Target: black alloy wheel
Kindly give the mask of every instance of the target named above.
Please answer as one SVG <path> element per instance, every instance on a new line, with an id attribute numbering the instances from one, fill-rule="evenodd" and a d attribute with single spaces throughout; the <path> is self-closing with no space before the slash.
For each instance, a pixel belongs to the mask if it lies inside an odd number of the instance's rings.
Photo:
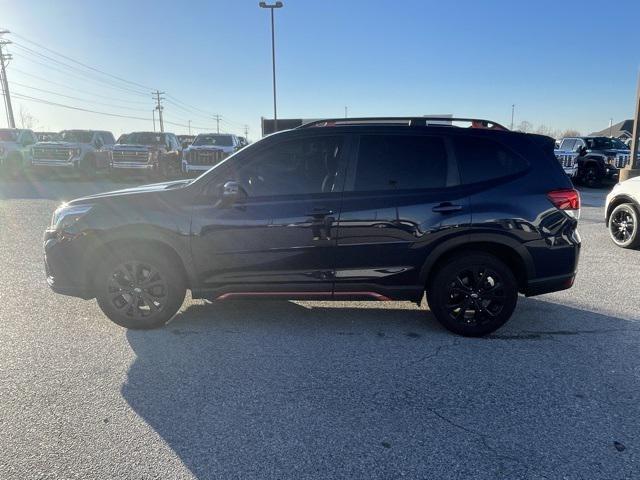
<path id="1" fill-rule="evenodd" d="M 453 259 L 442 267 L 436 274 L 427 293 L 427 298 L 432 311 L 438 320 L 448 329 L 456 333 L 467 336 L 481 336 L 495 331 L 509 319 L 517 303 L 517 285 L 514 275 L 506 265 L 493 255 L 482 253 L 475 253 L 457 259 Z"/>
<path id="2" fill-rule="evenodd" d="M 614 243 L 618 246 L 624 248 L 637 248 L 640 244 L 640 235 L 638 235 L 638 213 L 632 204 L 621 204 L 616 207 L 611 214 L 609 221 L 609 233 Z"/>
<path id="3" fill-rule="evenodd" d="M 154 256 L 144 252 L 134 252 L 134 254 L 104 262 L 98 273 L 96 281 L 96 296 L 99 306 L 108 317 L 117 324 L 128 328 L 145 329 L 158 327 L 167 323 L 175 314 L 181 306 L 185 296 L 186 290 L 180 269 L 159 255 Z"/>

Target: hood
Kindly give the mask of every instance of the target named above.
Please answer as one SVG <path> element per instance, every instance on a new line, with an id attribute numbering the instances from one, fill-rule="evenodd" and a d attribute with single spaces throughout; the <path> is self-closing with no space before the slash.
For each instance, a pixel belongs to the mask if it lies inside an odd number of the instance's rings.
<path id="1" fill-rule="evenodd" d="M 159 192 L 166 190 L 179 188 L 187 185 L 191 183 L 193 179 L 187 179 L 183 180 L 171 181 L 128 188 L 114 191 L 105 192 L 75 199 L 67 203 L 72 205 L 81 204 L 92 203 L 96 200 L 106 198 L 123 197 L 148 193 Z"/>

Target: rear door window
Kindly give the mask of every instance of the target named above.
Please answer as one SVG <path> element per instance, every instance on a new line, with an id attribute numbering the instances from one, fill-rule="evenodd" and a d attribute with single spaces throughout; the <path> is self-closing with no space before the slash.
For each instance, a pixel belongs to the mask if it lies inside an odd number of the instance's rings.
<path id="1" fill-rule="evenodd" d="M 365 135 L 360 138 L 353 190 L 362 191 L 409 190 L 442 188 L 447 186 L 449 177 L 449 168 L 445 143 L 441 137 L 435 136 L 411 135 Z"/>
<path id="2" fill-rule="evenodd" d="M 453 139 L 456 156 L 459 167 L 462 183 L 467 184 L 480 182 L 513 175 L 524 171 L 530 166 L 524 158 L 511 151 L 501 144 L 491 139 L 471 136 L 460 136 Z"/>

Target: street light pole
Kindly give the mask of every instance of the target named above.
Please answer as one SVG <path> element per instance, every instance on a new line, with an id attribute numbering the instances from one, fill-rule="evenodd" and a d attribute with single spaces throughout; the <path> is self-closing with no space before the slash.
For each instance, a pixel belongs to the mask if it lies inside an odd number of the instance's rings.
<path id="1" fill-rule="evenodd" d="M 273 4 L 268 4 L 265 2 L 260 2 L 259 5 L 262 8 L 266 8 L 270 9 L 271 19 L 272 60 L 272 70 L 273 92 L 274 120 L 274 132 L 277 132 L 277 108 L 276 85 L 275 41 L 274 11 L 274 9 L 283 7 L 283 3 L 280 1 L 278 1 Z"/>

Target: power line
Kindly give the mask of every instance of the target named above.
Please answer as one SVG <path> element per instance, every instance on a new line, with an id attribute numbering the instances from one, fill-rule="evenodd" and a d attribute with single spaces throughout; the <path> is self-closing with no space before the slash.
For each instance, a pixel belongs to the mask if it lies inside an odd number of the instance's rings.
<path id="1" fill-rule="evenodd" d="M 140 112 L 144 111 L 145 113 L 148 109 L 145 109 L 115 105 L 111 103 L 98 102 L 93 100 L 67 95 L 53 91 L 48 90 L 30 86 L 18 82 L 12 81 L 11 84 L 45 93 L 60 96 L 66 98 L 94 104 L 104 106 L 112 106 L 113 108 L 117 108 L 127 110 Z"/>
<path id="2" fill-rule="evenodd" d="M 43 81 L 48 83 L 54 85 L 64 88 L 73 90 L 74 92 L 81 93 L 92 96 L 102 98 L 113 101 L 126 102 L 124 103 L 130 104 L 132 103 L 142 105 L 148 105 L 148 101 L 134 100 L 127 99 L 121 98 L 115 98 L 111 96 L 102 95 L 92 92 L 84 90 L 80 90 L 67 84 L 56 82 L 51 80 L 25 71 L 14 67 L 12 67 L 12 72 L 17 72 L 28 77 Z"/>
<path id="3" fill-rule="evenodd" d="M 148 118 L 119 114 L 112 113 L 93 110 L 85 108 L 74 106 L 53 102 L 39 98 L 20 94 L 13 95 L 18 98 L 39 103 L 80 111 L 102 115 L 110 116 L 114 117 L 148 121 Z"/>
<path id="4" fill-rule="evenodd" d="M 84 67 L 91 70 L 128 84 L 138 87 L 145 90 L 150 90 L 151 88 L 137 82 L 131 81 L 96 68 L 74 59 L 51 49 L 25 37 L 19 34 L 13 33 L 12 35 L 21 39 L 29 43 L 68 60 Z"/>
<path id="5" fill-rule="evenodd" d="M 22 52 L 17 56 L 44 67 L 56 71 L 65 75 L 71 75 L 84 81 L 89 81 L 98 82 L 110 86 L 115 89 L 121 90 L 130 94 L 143 95 L 147 95 L 145 93 L 122 86 L 108 80 L 94 77 L 87 73 L 88 72 L 76 71 L 73 67 L 67 68 L 68 72 L 56 65 L 52 65 L 30 57 L 31 54 L 24 55 Z M 38 59 L 40 55 L 33 55 Z M 60 62 L 54 61 L 56 63 L 62 63 Z"/>

